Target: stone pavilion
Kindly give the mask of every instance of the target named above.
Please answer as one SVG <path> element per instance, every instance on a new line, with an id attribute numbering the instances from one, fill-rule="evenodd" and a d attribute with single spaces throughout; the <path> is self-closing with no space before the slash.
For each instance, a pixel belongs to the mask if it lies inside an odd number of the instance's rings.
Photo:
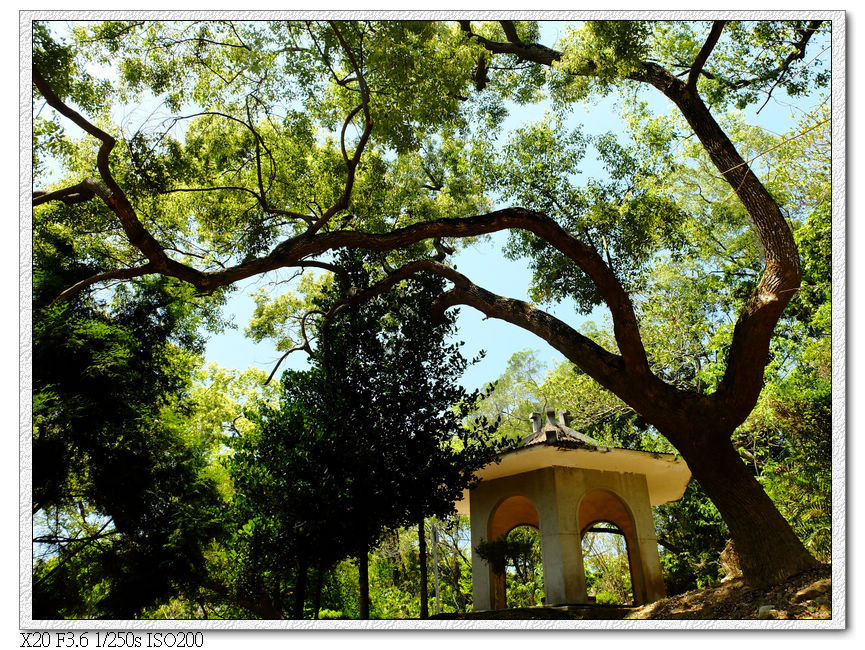
<path id="1" fill-rule="evenodd" d="M 651 507 L 680 499 L 690 479 L 690 471 L 684 461 L 675 455 L 606 447 L 591 438 L 572 429 L 568 412 L 549 410 L 543 418 L 539 413 L 532 413 L 533 431 L 518 448 L 501 454 L 499 463 L 488 464 L 476 474 L 481 483 L 465 493 L 457 508 L 459 514 L 470 514 L 471 528 L 473 596 L 475 611 L 506 608 L 505 577 L 496 573 L 476 552 L 477 545 L 483 540 L 495 540 L 520 525 L 529 525 L 540 531 L 546 606 L 588 604 L 581 540 L 588 530 L 602 522 L 612 523 L 625 538 L 635 604 L 645 604 L 663 598 L 665 592 Z"/>

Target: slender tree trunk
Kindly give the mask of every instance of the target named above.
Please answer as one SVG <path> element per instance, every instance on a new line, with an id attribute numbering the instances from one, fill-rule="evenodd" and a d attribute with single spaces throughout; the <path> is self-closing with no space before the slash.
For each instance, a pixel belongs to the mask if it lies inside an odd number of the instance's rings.
<path id="1" fill-rule="evenodd" d="M 295 587 L 293 619 L 303 619 L 304 606 L 306 594 L 308 567 L 306 561 L 301 559 L 298 562 L 296 582 Z"/>
<path id="2" fill-rule="evenodd" d="M 418 526 L 419 555 L 420 571 L 420 619 L 426 619 L 429 617 L 428 604 L 428 583 L 427 560 L 427 549 L 425 535 L 424 517 L 421 517 Z"/>
<path id="3" fill-rule="evenodd" d="M 460 558 L 458 553 L 455 549 L 452 555 L 454 564 L 453 565 L 453 574 L 452 572 L 453 582 L 454 599 L 458 612 L 466 612 L 466 603 L 460 585 L 461 569 Z"/>
<path id="4" fill-rule="evenodd" d="M 775 584 L 818 565 L 815 559 L 806 549 L 728 440 L 719 440 L 713 444 L 709 442 L 694 452 L 680 449 L 695 478 L 718 509 L 728 527 L 738 553 L 744 578 L 750 585 L 761 586 Z"/>
<path id="5" fill-rule="evenodd" d="M 313 620 L 318 620 L 321 602 L 322 580 L 322 566 L 320 561 L 316 568 L 316 585 L 313 605 L 314 611 Z"/>
<path id="6" fill-rule="evenodd" d="M 357 559 L 358 563 L 359 576 L 358 580 L 359 588 L 359 619 L 368 620 L 370 616 L 369 589 L 369 562 L 368 551 L 365 547 L 359 554 Z"/>

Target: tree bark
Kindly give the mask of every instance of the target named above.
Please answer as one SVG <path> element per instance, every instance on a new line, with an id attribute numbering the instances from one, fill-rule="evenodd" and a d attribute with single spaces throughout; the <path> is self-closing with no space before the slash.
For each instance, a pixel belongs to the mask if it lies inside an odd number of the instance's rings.
<path id="1" fill-rule="evenodd" d="M 743 461 L 729 442 L 720 441 L 715 444 L 707 444 L 696 450 L 680 450 L 692 472 L 727 524 L 739 555 L 743 575 L 748 583 L 757 586 L 776 584 L 791 576 L 815 567 L 818 563 L 806 549 Z"/>
<path id="2" fill-rule="evenodd" d="M 318 620 L 321 602 L 322 580 L 322 566 L 320 561 L 316 568 L 316 583 L 313 606 L 314 611 L 313 616 L 314 620 Z"/>
<path id="3" fill-rule="evenodd" d="M 428 582 L 427 559 L 427 548 L 425 534 L 424 520 L 422 517 L 418 524 L 419 557 L 420 575 L 420 618 L 425 619 L 429 618 L 428 603 Z"/>
<path id="4" fill-rule="evenodd" d="M 300 560 L 298 564 L 294 598 L 294 604 L 293 619 L 303 619 L 304 606 L 306 594 L 307 578 L 308 568 L 306 562 Z"/>

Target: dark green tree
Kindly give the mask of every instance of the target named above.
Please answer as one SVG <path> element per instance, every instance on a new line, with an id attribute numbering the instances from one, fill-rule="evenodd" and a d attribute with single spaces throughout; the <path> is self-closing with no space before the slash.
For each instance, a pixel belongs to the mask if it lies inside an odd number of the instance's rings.
<path id="1" fill-rule="evenodd" d="M 454 316 L 448 315 L 436 323 L 424 317 L 443 284 L 435 275 L 414 277 L 392 291 L 360 297 L 376 284 L 362 258 L 347 253 L 337 257 L 344 272 L 321 308 L 326 314 L 322 321 L 319 348 L 309 371 L 286 371 L 282 381 L 283 393 L 279 408 L 262 407 L 255 419 L 258 428 L 252 438 L 236 438 L 230 463 L 238 501 L 249 518 L 242 526 L 265 568 L 253 564 L 247 574 L 263 577 L 268 572 L 294 584 L 294 616 L 302 614 L 307 569 L 312 565 L 322 570 L 343 557 L 356 557 L 360 575 L 360 617 L 369 617 L 368 554 L 387 530 L 422 523 L 424 516 L 448 516 L 465 488 L 472 483 L 474 471 L 493 460 L 497 448 L 488 442 L 495 428 L 484 420 L 466 422 L 481 394 L 467 391 L 457 383 L 467 365 L 456 343 L 448 341 L 454 332 Z"/>
<path id="2" fill-rule="evenodd" d="M 194 301 L 179 301 L 173 292 L 186 290 L 160 278 L 117 290 L 108 304 L 82 293 L 65 303 L 52 304 L 57 289 L 94 271 L 76 262 L 69 245 L 57 240 L 51 244 L 58 255 L 38 257 L 34 269 L 33 368 L 33 497 L 34 529 L 33 618 L 136 617 L 147 607 L 183 592 L 202 579 L 204 547 L 217 535 L 220 501 L 212 481 L 202 474 L 212 449 L 209 442 L 190 436 L 184 425 L 193 356 L 198 350 L 195 319 L 189 309 Z"/>
<path id="3" fill-rule="evenodd" d="M 230 519 L 234 532 L 225 543 L 230 559 L 230 566 L 209 584 L 216 593 L 261 618 L 303 618 L 308 573 L 313 568 L 320 581 L 321 573 L 346 555 L 347 521 L 345 517 L 346 461 L 331 430 L 323 425 L 318 410 L 309 409 L 293 394 L 290 399 L 286 393 L 281 396 L 279 407 L 260 406 L 247 414 L 253 424 L 251 431 L 230 439 L 232 453 L 227 461 L 234 492 Z M 288 373 L 283 378 L 288 386 L 293 380 L 316 397 L 313 379 L 306 373 Z"/>

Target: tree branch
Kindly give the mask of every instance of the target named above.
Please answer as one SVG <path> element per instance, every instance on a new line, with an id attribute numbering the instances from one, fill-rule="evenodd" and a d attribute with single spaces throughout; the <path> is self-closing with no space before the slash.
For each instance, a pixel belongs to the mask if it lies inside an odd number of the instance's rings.
<path id="1" fill-rule="evenodd" d="M 713 164 L 737 195 L 751 218 L 765 251 L 766 263 L 759 284 L 741 312 L 734 330 L 725 375 L 711 401 L 697 400 L 694 408 L 714 408 L 719 415 L 719 430 L 731 430 L 746 417 L 753 407 L 762 389 L 763 373 L 768 357 L 769 343 L 781 314 L 799 286 L 801 272 L 797 248 L 789 227 L 776 202 L 737 151 L 734 145 L 697 94 L 689 91 L 687 84 L 659 65 L 648 61 L 628 75 L 628 79 L 652 85 L 675 104 L 701 143 Z M 460 21 L 461 29 L 482 44 L 489 52 L 513 54 L 524 60 L 552 65 L 553 61 L 561 59 L 561 53 L 550 51 L 539 57 L 537 48 L 525 49 L 511 43 L 494 43 L 473 34 L 468 21 Z M 795 51 L 788 56 L 784 66 L 804 56 L 804 46 L 819 25 L 819 21 L 812 21 L 804 31 Z M 707 58 L 714 44 L 711 36 L 700 52 Z M 624 340 L 639 340 L 639 331 L 628 333 Z M 589 62 L 582 74 L 591 75 L 596 67 Z M 711 33 L 720 35 L 720 28 L 715 25 Z M 630 326 L 631 320 L 623 319 Z"/>
<path id="2" fill-rule="evenodd" d="M 97 283 L 109 280 L 127 280 L 157 272 L 154 264 L 146 264 L 138 267 L 123 268 L 99 273 L 80 281 L 61 292 L 51 303 L 54 304 L 65 301 L 78 292 Z"/>
<path id="3" fill-rule="evenodd" d="M 101 534 L 109 525 L 113 523 L 113 519 L 108 519 L 95 534 L 80 540 L 86 542 L 75 550 L 76 551 L 65 556 L 49 571 L 34 582 L 34 587 L 42 583 L 64 565 L 79 554 L 86 548 L 99 539 L 106 536 Z"/>
<path id="4" fill-rule="evenodd" d="M 710 33 L 691 67 L 686 84 L 686 88 L 691 92 L 696 92 L 696 87 L 697 81 L 704 66 L 721 35 L 726 22 L 722 20 L 716 20 L 713 23 Z"/>
<path id="5" fill-rule="evenodd" d="M 523 43 L 517 34 L 516 27 L 513 21 L 509 20 L 500 20 L 499 23 L 503 30 L 508 41 L 513 44 L 522 45 Z"/>
<path id="6" fill-rule="evenodd" d="M 277 362 L 264 384 L 265 386 L 268 385 L 275 375 L 282 362 L 292 353 L 305 350 L 310 357 L 315 356 L 311 348 L 308 337 L 306 333 L 306 322 L 307 318 L 315 314 L 325 316 L 325 314 L 319 310 L 312 310 L 304 314 L 301 320 L 301 333 L 302 343 L 293 347 L 284 353 Z"/>
<path id="7" fill-rule="evenodd" d="M 473 32 L 471 28 L 471 21 L 458 21 L 461 29 L 468 37 L 474 39 L 489 51 L 496 54 L 509 54 L 518 56 L 523 60 L 550 66 L 556 61 L 562 60 L 562 53 L 540 44 L 534 43 L 527 44 L 520 41 L 503 43 L 492 41 Z"/>
<path id="8" fill-rule="evenodd" d="M 373 123 L 369 108 L 370 92 L 360 66 L 351 49 L 334 21 L 328 21 L 338 39 L 339 43 L 355 72 L 359 85 L 361 97 L 360 107 L 353 110 L 345 120 L 341 133 L 341 151 L 347 167 L 347 175 L 343 193 L 339 200 L 326 211 L 307 231 L 307 235 L 313 235 L 323 228 L 334 215 L 348 207 L 355 179 L 356 171 L 363 153 L 372 131 Z M 354 119 L 360 109 L 364 113 L 364 127 L 353 155 L 351 159 L 348 158 L 345 146 L 345 133 L 349 123 Z"/>
<path id="9" fill-rule="evenodd" d="M 440 318 L 448 308 L 461 304 L 471 306 L 487 316 L 509 322 L 537 335 L 549 343 L 604 387 L 619 394 L 634 394 L 639 392 L 634 390 L 638 376 L 645 376 L 640 367 L 629 367 L 625 359 L 606 350 L 562 321 L 523 301 L 498 296 L 472 283 L 466 276 L 434 259 L 426 259 L 408 263 L 394 271 L 381 281 L 340 301 L 329 310 L 322 323 L 323 330 L 331 319 L 348 307 L 359 304 L 384 293 L 400 282 L 418 273 L 427 272 L 441 276 L 453 283 L 453 287 L 434 302 L 432 318 Z M 663 382 L 653 377 L 647 377 L 646 381 Z"/>
<path id="10" fill-rule="evenodd" d="M 97 168 L 108 191 L 99 194 L 117 216 L 130 242 L 147 256 L 160 269 L 177 269 L 176 263 L 169 259 L 160 245 L 141 223 L 124 193 L 113 178 L 109 165 L 109 156 L 116 142 L 114 138 L 97 127 L 64 103 L 54 92 L 35 66 L 32 72 L 34 84 L 50 106 L 89 134 L 102 141 L 97 156 Z"/>
<path id="11" fill-rule="evenodd" d="M 758 76 L 736 81 L 729 80 L 714 74 L 706 70 L 702 71 L 703 76 L 716 81 L 734 90 L 739 90 L 757 84 L 764 83 L 769 80 L 777 77 L 778 81 L 786 75 L 791 65 L 796 61 L 804 58 L 807 45 L 816 31 L 824 21 L 818 20 L 812 20 L 803 28 L 799 30 L 800 39 L 791 45 L 795 48 L 778 66 Z"/>
<path id="12" fill-rule="evenodd" d="M 72 186 L 51 192 L 39 191 L 34 191 L 32 204 L 34 207 L 55 200 L 59 200 L 67 205 L 71 205 L 88 201 L 95 195 L 95 190 L 89 185 L 96 179 L 88 179 Z"/>

